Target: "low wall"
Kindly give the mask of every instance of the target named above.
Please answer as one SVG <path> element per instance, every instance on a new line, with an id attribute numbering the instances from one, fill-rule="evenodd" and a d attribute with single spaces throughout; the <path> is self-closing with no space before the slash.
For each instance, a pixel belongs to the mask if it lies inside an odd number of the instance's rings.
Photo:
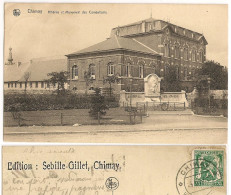
<path id="1" fill-rule="evenodd" d="M 153 101 L 149 98 L 151 100 L 147 101 L 147 100 L 145 97 L 145 93 L 143 92 L 129 92 L 121 91 L 120 94 L 120 106 L 124 106 L 129 105 L 136 106 L 138 101 L 138 103 L 143 102 L 151 102 Z M 171 103 L 185 103 L 185 106 L 188 107 L 188 103 L 186 97 L 186 92 L 182 90 L 181 92 L 165 92 L 160 95 L 159 102 L 162 103 L 168 102 Z"/>

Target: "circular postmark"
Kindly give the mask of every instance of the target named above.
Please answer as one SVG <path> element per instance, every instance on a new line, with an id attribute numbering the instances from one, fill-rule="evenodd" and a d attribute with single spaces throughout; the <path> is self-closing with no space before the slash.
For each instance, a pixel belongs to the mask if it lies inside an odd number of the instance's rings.
<path id="1" fill-rule="evenodd" d="M 107 188 L 108 189 L 112 191 L 116 190 L 119 186 L 119 182 L 117 178 L 113 177 L 109 177 L 106 181 L 105 184 Z"/>
<path id="2" fill-rule="evenodd" d="M 212 192 L 214 187 L 223 186 L 223 173 L 221 172 L 216 164 L 210 161 L 203 159 L 194 159 L 189 161 L 182 165 L 177 174 L 176 179 L 176 187 L 179 194 L 179 195 L 183 195 L 196 194 L 204 195 L 208 194 Z"/>
<path id="3" fill-rule="evenodd" d="M 17 17 L 17 15 L 18 17 L 21 13 L 20 9 L 14 9 L 13 11 L 13 15 Z"/>

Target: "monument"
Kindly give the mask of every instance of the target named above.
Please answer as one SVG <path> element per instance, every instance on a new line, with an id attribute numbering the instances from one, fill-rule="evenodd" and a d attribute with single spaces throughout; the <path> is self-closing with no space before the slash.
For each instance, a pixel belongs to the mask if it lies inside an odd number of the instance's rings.
<path id="1" fill-rule="evenodd" d="M 144 101 L 156 102 L 160 102 L 160 96 L 161 98 L 160 89 L 160 84 L 161 78 L 160 78 L 155 74 L 149 74 L 148 76 L 144 78 L 144 85 L 145 99 Z"/>
<path id="2" fill-rule="evenodd" d="M 154 105 L 168 105 L 166 106 L 172 105 L 175 107 L 188 107 L 188 102 L 186 98 L 186 92 L 182 90 L 180 91 L 182 92 L 164 92 L 160 93 L 160 84 L 161 78 L 159 77 L 155 74 L 149 74 L 148 76 L 144 78 L 144 92 L 128 92 L 124 91 L 124 90 L 120 92 L 120 106 L 131 106 L 135 107 L 139 104 Z"/>

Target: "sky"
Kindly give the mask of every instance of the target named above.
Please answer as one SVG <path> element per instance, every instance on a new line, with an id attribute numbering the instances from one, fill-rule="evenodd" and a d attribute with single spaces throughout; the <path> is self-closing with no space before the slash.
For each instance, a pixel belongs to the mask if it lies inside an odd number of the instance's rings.
<path id="1" fill-rule="evenodd" d="M 67 54 L 75 52 L 97 43 L 103 41 L 110 36 L 111 29 L 115 27 L 124 25 L 145 19 L 150 18 L 151 14 L 154 19 L 161 19 L 203 34 L 208 42 L 207 49 L 207 59 L 216 61 L 225 66 L 228 66 L 228 5 L 213 5 L 165 4 L 18 4 L 10 3 L 5 5 L 5 18 L 4 61 L 8 59 L 9 47 L 13 47 L 13 57 L 15 62 L 19 61 L 24 62 L 34 58 L 47 57 L 62 57 Z M 13 10 L 18 8 L 21 12 L 19 16 L 13 16 Z M 28 13 L 28 10 L 36 10 L 41 13 Z M 101 11 L 103 14 L 91 14 L 92 11 Z M 65 14 L 66 11 L 75 11 L 75 14 Z M 88 14 L 82 14 L 84 10 Z M 48 11 L 55 11 L 49 14 Z"/>

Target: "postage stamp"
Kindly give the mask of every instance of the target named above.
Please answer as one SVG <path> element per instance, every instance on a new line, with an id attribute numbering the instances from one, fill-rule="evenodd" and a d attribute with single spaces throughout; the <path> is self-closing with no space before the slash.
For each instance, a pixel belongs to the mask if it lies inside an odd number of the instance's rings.
<path id="1" fill-rule="evenodd" d="M 216 193 L 221 190 L 221 188 L 225 186 L 225 152 L 221 148 L 217 149 L 197 149 L 192 150 L 192 159 L 186 162 L 182 165 L 178 171 L 176 179 L 176 185 L 178 194 L 182 195 L 186 195 L 196 193 L 200 193 L 200 195 L 204 195 L 212 193 Z"/>
<path id="2" fill-rule="evenodd" d="M 224 166 L 224 151 L 218 150 L 195 150 L 194 153 L 194 157 L 196 165 L 194 169 L 194 180 L 193 182 L 194 186 L 223 186 L 224 184 L 223 180 Z"/>

